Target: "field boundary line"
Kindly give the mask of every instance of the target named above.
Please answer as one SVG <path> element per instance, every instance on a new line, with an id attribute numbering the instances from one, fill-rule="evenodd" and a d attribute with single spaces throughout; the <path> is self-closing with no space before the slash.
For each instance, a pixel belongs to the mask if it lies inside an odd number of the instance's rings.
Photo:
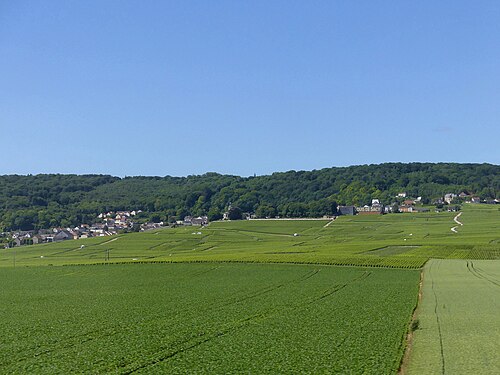
<path id="1" fill-rule="evenodd" d="M 96 266 L 138 264 L 199 264 L 206 263 L 229 264 L 260 264 L 264 265 L 268 264 L 279 265 L 315 266 L 338 267 L 346 267 L 371 269 L 375 268 L 409 270 L 414 271 L 424 268 L 423 266 L 403 265 L 403 266 L 380 264 L 372 264 L 372 265 L 348 263 L 324 262 L 315 262 L 267 261 L 237 260 L 212 260 L 199 259 L 195 260 L 149 260 L 127 261 L 115 261 L 103 262 L 105 261 L 86 263 L 70 263 L 54 265 L 40 266 L 25 266 L 28 267 L 47 267 Z"/>
<path id="2" fill-rule="evenodd" d="M 443 344 L 443 340 L 441 326 L 440 318 L 438 312 L 438 299 L 436 291 L 434 285 L 434 279 L 431 274 L 431 270 L 433 263 L 429 268 L 429 275 L 431 275 L 431 288 L 434 295 L 435 304 L 434 309 L 434 311 L 436 318 L 440 346 L 441 364 L 441 374 L 445 375 L 445 361 Z"/>
<path id="3" fill-rule="evenodd" d="M 423 271 L 423 267 L 420 272 L 419 288 L 418 292 L 417 299 L 415 306 L 412 312 L 411 319 L 407 329 L 406 339 L 404 342 L 405 347 L 398 371 L 398 375 L 405 375 L 409 364 L 411 353 L 413 345 L 414 335 L 414 331 L 413 326 L 414 322 L 418 322 L 417 318 L 423 295 L 424 269 Z M 417 327 L 415 330 L 419 328 Z"/>

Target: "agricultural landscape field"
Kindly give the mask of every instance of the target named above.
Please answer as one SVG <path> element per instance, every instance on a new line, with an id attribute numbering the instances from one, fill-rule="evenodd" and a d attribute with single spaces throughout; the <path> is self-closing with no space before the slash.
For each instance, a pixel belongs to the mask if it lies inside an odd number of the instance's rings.
<path id="1" fill-rule="evenodd" d="M 402 342 L 415 302 L 419 276 L 417 271 L 297 265 L 219 264 L 180 264 L 139 264 L 131 265 L 48 267 L 5 269 L 0 273 L 2 309 L 0 366 L 4 373 L 121 373 L 329 373 L 393 373 L 397 370 L 404 346 Z"/>
<path id="2" fill-rule="evenodd" d="M 498 332 L 492 301 L 498 293 L 500 246 L 498 208 L 493 205 L 464 205 L 456 232 L 452 231 L 457 213 L 451 212 L 338 217 L 334 220 L 261 220 L 214 222 L 206 227 L 179 227 L 109 237 L 70 241 L 0 250 L 1 345 L 0 368 L 7 373 L 214 373 L 353 373 L 394 374 L 400 371 L 412 373 L 465 374 L 473 367 L 481 373 L 495 373 L 499 362 L 493 359 Z M 470 351 L 466 344 L 473 333 L 475 342 L 486 341 L 479 351 Z M 414 316 L 422 280 L 423 299 Z M 414 330 L 411 344 L 405 355 L 406 337 Z M 484 315 L 484 319 L 468 319 L 478 312 Z M 436 329 L 436 317 L 442 320 Z"/>
<path id="3" fill-rule="evenodd" d="M 4 1 L 0 1 L 0 127 L 3 138 L 0 168 L 0 375 L 146 374 L 189 375 L 500 375 L 500 105 L 500 1 L 171 1 L 60 1 Z"/>
<path id="4" fill-rule="evenodd" d="M 451 232 L 456 214 L 452 212 L 375 215 L 340 216 L 332 224 L 327 220 L 252 220 L 211 223 L 207 228 L 193 227 L 170 228 L 111 237 L 102 237 L 0 250 L 0 266 L 49 265 L 136 262 L 275 262 L 407 268 L 419 269 L 431 258 L 466 259 L 500 259 L 500 237 L 498 233 L 499 211 L 494 205 L 465 205 L 460 220 L 464 225 L 457 229 L 458 233 Z"/>
<path id="5" fill-rule="evenodd" d="M 409 363 L 408 374 L 456 374 L 463 373 L 500 374 L 500 358 L 498 354 L 500 339 L 500 297 L 500 260 L 451 260 L 433 259 L 427 263 L 424 269 L 423 298 L 418 310 L 418 321 L 419 329 L 415 331 L 415 338 Z"/>

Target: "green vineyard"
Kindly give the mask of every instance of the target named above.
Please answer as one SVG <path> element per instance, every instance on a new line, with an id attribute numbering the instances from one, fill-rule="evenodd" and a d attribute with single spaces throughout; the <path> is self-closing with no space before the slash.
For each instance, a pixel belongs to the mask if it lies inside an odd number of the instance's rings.
<path id="1" fill-rule="evenodd" d="M 413 373 L 461 373 L 456 365 L 441 371 L 442 361 L 459 363 L 471 353 L 470 365 L 484 373 L 495 373 L 496 365 L 476 359 L 493 354 L 492 343 L 498 342 L 498 325 L 491 313 L 498 287 L 498 268 L 490 268 L 499 262 L 499 212 L 496 206 L 464 206 L 461 218 L 464 224 L 453 233 L 454 213 L 399 214 L 379 216 L 340 217 L 334 220 L 262 220 L 215 222 L 206 227 L 167 228 L 153 231 L 0 250 L 0 333 L 0 369 L 2 373 L 68 374 L 73 372 L 129 374 L 136 373 L 256 373 L 345 373 L 392 374 L 407 370 Z M 468 311 L 461 303 L 463 292 L 475 301 L 467 321 L 483 312 L 485 325 L 474 324 L 465 332 L 450 311 Z M 464 343 L 478 327 L 486 333 L 476 336 L 477 346 L 485 349 L 483 354 L 469 351 Z M 443 321 L 444 341 L 436 344 L 436 310 Z M 424 267 L 422 306 L 412 318 L 419 297 L 420 274 Z M 471 283 L 447 293 L 448 278 L 457 285 L 469 279 Z M 407 346 L 407 338 L 415 325 L 414 342 Z M 436 309 L 433 292 L 441 302 Z M 480 345 L 483 336 L 490 338 Z"/>
<path id="2" fill-rule="evenodd" d="M 53 265 L 76 264 L 146 262 L 197 262 L 294 263 L 419 269 L 430 258 L 453 259 L 500 259 L 499 212 L 495 206 L 465 206 L 461 218 L 464 224 L 456 234 L 451 231 L 454 213 L 393 214 L 389 215 L 340 217 L 328 225 L 329 220 L 253 220 L 211 223 L 207 228 L 192 227 L 170 228 L 148 232 L 40 245 L 0 250 L 0 266 Z"/>
<path id="3" fill-rule="evenodd" d="M 82 373 L 253 373 L 307 373 L 346 372 L 379 374 L 396 372 L 404 349 L 402 342 L 412 310 L 415 306 L 419 275 L 417 271 L 351 268 L 299 265 L 197 264 L 132 264 L 107 266 L 48 267 L 5 269 L 0 274 L 2 309 L 0 367 L 3 373 L 72 373 L 76 367 Z"/>

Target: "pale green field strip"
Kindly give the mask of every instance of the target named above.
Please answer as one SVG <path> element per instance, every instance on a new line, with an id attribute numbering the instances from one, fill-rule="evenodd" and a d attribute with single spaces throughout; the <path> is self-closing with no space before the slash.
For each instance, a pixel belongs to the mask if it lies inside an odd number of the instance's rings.
<path id="1" fill-rule="evenodd" d="M 500 261 L 432 260 L 424 267 L 423 296 L 417 311 L 420 326 L 415 332 L 410 357 L 408 373 L 412 375 L 429 374 L 448 374 L 452 375 L 469 374 L 500 374 Z"/>
<path id="2" fill-rule="evenodd" d="M 0 374 L 48 374 L 93 373 L 130 374 L 134 373 L 183 374 L 220 374 L 225 373 L 268 374 L 319 374 L 323 373 L 396 374 L 404 349 L 403 341 L 417 300 L 419 272 L 414 270 L 369 269 L 326 266 L 257 264 L 206 264 L 139 264 L 5 268 L 0 271 Z"/>
<path id="3" fill-rule="evenodd" d="M 131 262 L 246 262 L 297 263 L 419 269 L 431 258 L 468 259 L 500 259 L 500 210 L 494 205 L 465 205 L 460 220 L 465 224 L 459 227 L 456 234 L 449 229 L 456 224 L 453 220 L 455 213 L 427 213 L 340 217 L 327 227 L 328 220 L 258 220 L 211 223 L 207 228 L 194 227 L 170 228 L 150 232 L 121 235 L 117 241 L 107 237 L 6 249 L 0 249 L 0 267 L 77 264 L 103 263 L 108 254 L 110 262 L 116 263 Z"/>

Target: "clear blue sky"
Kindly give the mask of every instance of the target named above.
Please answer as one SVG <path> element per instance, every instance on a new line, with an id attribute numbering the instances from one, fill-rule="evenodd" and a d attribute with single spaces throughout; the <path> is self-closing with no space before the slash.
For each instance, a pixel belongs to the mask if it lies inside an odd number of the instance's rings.
<path id="1" fill-rule="evenodd" d="M 40 1 L 0 1 L 0 125 L 1 143 L 0 174 L 55 173 L 103 173 L 117 175 L 190 175 L 211 171 L 241 175 L 266 174 L 274 171 L 319 169 L 325 167 L 400 161 L 500 162 L 500 1 L 245 1 Z"/>

